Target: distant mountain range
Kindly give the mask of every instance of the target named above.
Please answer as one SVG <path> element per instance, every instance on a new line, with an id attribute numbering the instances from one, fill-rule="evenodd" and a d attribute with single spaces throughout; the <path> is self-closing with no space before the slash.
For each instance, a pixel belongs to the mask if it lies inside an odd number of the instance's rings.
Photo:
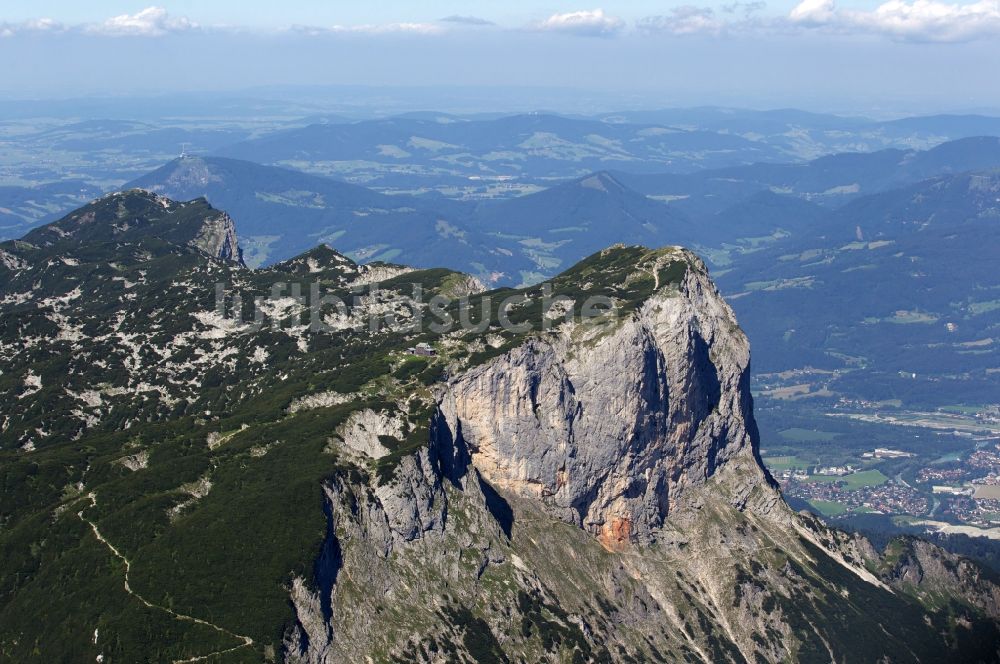
<path id="1" fill-rule="evenodd" d="M 272 164 L 301 165 L 349 177 L 366 162 L 407 165 L 406 173 L 380 173 L 370 183 L 382 186 L 427 185 L 429 178 L 483 176 L 525 176 L 535 181 L 553 177 L 565 177 L 615 166 L 632 170 L 654 167 L 659 170 L 678 171 L 787 158 L 783 151 L 736 134 L 636 124 L 616 124 L 593 120 L 539 114 L 470 120 L 441 115 L 433 117 L 399 117 L 350 123 L 325 123 L 296 128 L 236 144 L 218 151 L 218 155 Z"/>
<path id="2" fill-rule="evenodd" d="M 754 136 L 793 151 L 823 148 L 825 152 L 872 151 L 881 147 L 926 146 L 928 141 L 939 142 L 977 136 L 1000 134 L 1000 117 L 975 114 L 941 114 L 886 120 L 808 112 L 795 109 L 754 110 L 712 107 L 621 112 L 598 115 L 604 121 L 665 125 Z"/>
<path id="3" fill-rule="evenodd" d="M 692 244 L 699 236 L 698 227 L 687 216 L 626 187 L 614 176 L 606 172 L 600 172 L 530 195 L 498 202 L 484 203 L 474 207 L 467 218 L 467 224 L 511 252 L 512 266 L 520 272 L 514 282 L 533 282 L 552 275 L 580 258 L 608 245 L 621 242 L 654 246 L 669 244 Z"/>
<path id="4" fill-rule="evenodd" d="M 424 267 L 440 263 L 483 277 L 495 284 L 514 284 L 544 278 L 602 246 L 619 241 L 684 244 L 697 247 L 718 265 L 726 265 L 732 253 L 817 224 L 837 206 L 862 196 L 941 174 L 1000 166 L 1000 138 L 980 137 L 946 143 L 927 151 L 886 150 L 881 152 L 837 155 L 798 165 L 761 164 L 683 175 L 645 175 L 600 171 L 523 196 L 499 201 L 458 201 L 435 197 L 380 194 L 366 188 L 300 172 L 220 157 L 189 157 L 174 161 L 126 186 L 146 188 L 181 200 L 204 196 L 233 215 L 239 225 L 248 264 L 259 265 L 296 255 L 318 241 L 332 242 L 355 260 L 394 260 Z"/>
<path id="5" fill-rule="evenodd" d="M 608 173 L 598 173 L 527 196 L 503 201 L 474 203 L 381 194 L 362 187 L 289 170 L 230 159 L 189 157 L 176 160 L 126 186 L 165 194 L 179 200 L 204 197 L 237 219 L 246 262 L 254 266 L 288 258 L 320 242 L 332 243 L 356 261 L 395 261 L 420 266 L 441 264 L 468 272 L 495 284 L 515 284 L 540 279 L 605 245 L 620 241 L 678 244 L 696 239 L 693 224 L 684 215 L 627 188 Z"/>
<path id="6" fill-rule="evenodd" d="M 32 141 L 49 149 L 73 151 L 92 151 L 111 150 L 125 152 L 138 151 L 171 153 L 183 148 L 185 144 L 198 146 L 202 149 L 218 149 L 249 137 L 250 131 L 232 128 L 224 129 L 200 129 L 126 120 L 89 120 L 62 125 L 42 131 L 31 136 Z"/>
<path id="7" fill-rule="evenodd" d="M 941 152 L 916 161 L 899 182 L 892 170 L 912 155 L 950 140 L 1000 133 L 1000 119 L 984 116 L 928 116 L 882 122 L 789 110 L 755 111 L 720 108 L 611 113 L 590 117 L 539 113 L 514 115 L 495 113 L 466 115 L 426 112 L 367 120 L 326 111 L 309 114 L 294 106 L 279 114 L 271 101 L 218 102 L 231 114 L 237 105 L 244 110 L 229 117 L 206 117 L 203 109 L 191 108 L 182 113 L 174 103 L 144 107 L 141 101 L 102 104 L 83 99 L 76 107 L 84 119 L 64 119 L 65 104 L 53 103 L 38 120 L 23 117 L 34 105 L 21 103 L 0 104 L 0 117 L 7 111 L 12 119 L 0 135 L 8 154 L 1 177 L 11 186 L 0 190 L 0 238 L 17 237 L 30 226 L 52 220 L 95 195 L 117 189 L 178 154 L 231 157 L 328 176 L 386 193 L 407 194 L 430 199 L 482 200 L 515 198 L 599 171 L 612 171 L 620 181 L 639 192 L 672 201 L 692 217 L 717 213 L 762 188 L 799 193 L 818 203 L 838 205 L 857 195 L 939 174 L 933 164 L 919 163 L 949 157 Z M 842 156 L 801 169 L 804 160 L 840 153 L 875 153 L 886 148 L 895 149 L 876 158 Z M 93 191 L 71 200 L 50 189 L 76 182 Z M 972 158 L 973 146 L 956 144 L 953 159 Z M 245 109 L 258 109 L 262 117 L 243 117 Z M 107 106 L 106 116 L 92 115 Z M 989 158 L 988 144 L 980 158 Z"/>
<path id="8" fill-rule="evenodd" d="M 387 195 L 364 187 L 288 169 L 219 157 L 181 157 L 126 186 L 148 189 L 181 200 L 204 198 L 230 214 L 241 237 L 244 258 L 250 266 L 273 264 L 325 241 L 359 262 L 386 261 L 425 267 L 440 265 L 471 274 L 493 287 L 533 283 L 551 276 L 603 246 L 621 242 L 651 245 L 682 244 L 693 248 L 708 259 L 756 345 L 758 370 L 768 372 L 806 366 L 843 371 L 836 379 L 844 390 L 884 395 L 901 388 L 900 374 L 927 376 L 963 375 L 951 388 L 966 391 L 993 386 L 999 374 L 989 372 L 996 352 L 998 284 L 992 270 L 1000 240 L 995 235 L 995 168 L 1000 167 L 1000 138 L 974 137 L 945 143 L 926 151 L 892 149 L 871 153 L 836 155 L 794 165 L 760 164 L 680 175 L 647 175 L 602 171 L 558 183 L 536 193 L 498 201 L 459 201 L 430 196 Z M 68 202 L 90 190 L 73 185 L 50 191 Z M 928 397 L 934 386 L 920 378 L 904 387 Z M 33 204 L 21 191 L 23 209 Z"/>
<path id="9" fill-rule="evenodd" d="M 465 267 L 484 252 L 483 242 L 474 242 L 448 231 L 465 213 L 465 205 L 445 200 L 427 200 L 406 196 L 389 196 L 355 185 L 294 171 L 231 159 L 187 157 L 174 160 L 161 168 L 128 184 L 125 188 L 142 188 L 183 200 L 204 197 L 237 219 L 247 264 L 254 266 L 291 257 L 322 242 L 334 244 L 358 260 L 407 260 L 414 265 L 432 265 L 436 256 L 463 256 Z"/>
<path id="10" fill-rule="evenodd" d="M 437 113 L 411 114 L 382 119 L 347 122 L 337 119 L 276 132 L 219 149 L 217 155 L 292 167 L 349 179 L 372 187 L 440 191 L 467 186 L 469 178 L 514 178 L 521 184 L 544 185 L 547 178 L 580 176 L 589 171 L 610 169 L 636 173 L 688 173 L 767 162 L 776 164 L 801 161 L 835 153 L 926 149 L 950 140 L 1000 134 L 1000 118 L 981 116 L 930 116 L 883 122 L 793 111 L 735 111 L 727 109 L 684 109 L 680 110 L 607 114 L 594 118 L 538 114 L 491 117 L 464 117 Z"/>
<path id="11" fill-rule="evenodd" d="M 839 383 L 844 391 L 881 399 L 946 392 L 956 399 L 964 397 L 975 403 L 996 394 L 1000 360 L 1000 170 L 936 177 L 913 185 L 857 199 L 810 226 L 755 252 L 739 254 L 718 279 L 755 343 L 758 370 L 777 371 L 805 367 L 846 370 Z M 864 379 L 851 374 L 864 368 Z"/>
<path id="12" fill-rule="evenodd" d="M 73 209 L 102 194 L 101 188 L 80 180 L 68 180 L 59 182 L 34 186 L 0 186 L 0 239 L 7 239 L 21 236 L 31 228 L 70 209 Z"/>
<path id="13" fill-rule="evenodd" d="M 738 167 L 704 171 L 688 175 L 615 173 L 625 184 L 646 195 L 665 200 L 690 214 L 716 213 L 756 192 L 765 190 L 797 196 L 828 207 L 837 207 L 857 197 L 908 184 L 939 175 L 1000 167 L 1000 138 L 993 136 L 978 136 L 943 143 L 925 151 L 890 149 L 873 152 L 859 152 L 830 155 L 809 162 L 776 164 L 760 163 Z"/>

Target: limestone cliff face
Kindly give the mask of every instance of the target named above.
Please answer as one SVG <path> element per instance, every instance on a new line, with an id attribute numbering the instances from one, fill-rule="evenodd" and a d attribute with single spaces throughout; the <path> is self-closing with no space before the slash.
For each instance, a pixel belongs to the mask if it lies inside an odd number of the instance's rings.
<path id="1" fill-rule="evenodd" d="M 296 620 L 286 628 L 282 656 L 294 664 L 329 664 L 346 661 L 592 661 L 735 662 L 754 661 L 997 661 L 999 589 L 978 568 L 925 543 L 896 544 L 881 553 L 862 537 L 831 530 L 818 519 L 789 510 L 760 461 L 748 383 L 749 343 L 697 257 L 672 249 L 643 253 L 613 279 L 599 280 L 624 252 L 581 270 L 579 289 L 603 288 L 637 304 L 623 316 L 573 322 L 521 338 L 509 351 L 473 368 L 450 367 L 451 378 L 424 393 L 433 412 L 425 444 L 401 456 L 382 445 L 405 428 L 385 411 L 360 410 L 345 422 L 332 445 L 340 460 L 356 464 L 325 485 L 328 533 L 312 579 L 295 578 L 288 589 Z M 645 290 L 633 297 L 627 287 L 636 274 L 646 274 Z M 394 456 L 400 456 L 391 473 L 366 473 Z M 685 269 L 660 283 L 666 261 Z M 943 610 L 935 598 L 962 598 Z"/>
<path id="2" fill-rule="evenodd" d="M 911 538 L 891 541 L 882 564 L 882 572 L 887 582 L 895 587 L 914 587 L 928 593 L 936 593 L 943 596 L 960 596 L 968 603 L 979 608 L 988 615 L 1000 617 L 1000 586 L 995 585 L 995 577 L 967 559 L 951 554 L 928 542 Z"/>
<path id="3" fill-rule="evenodd" d="M 440 406 L 455 438 L 465 442 L 474 466 L 494 485 L 540 501 L 551 514 L 594 533 L 608 549 L 651 540 L 687 487 L 702 483 L 735 456 L 755 458 L 757 442 L 748 384 L 749 346 L 730 309 L 711 282 L 701 261 L 684 251 L 689 266 L 680 284 L 662 287 L 636 311 L 612 323 L 563 325 L 555 333 L 537 338 L 483 366 L 451 379 Z M 753 482 L 767 483 L 765 471 L 759 467 Z"/>
<path id="4" fill-rule="evenodd" d="M 243 263 L 242 252 L 239 246 L 234 223 L 231 217 L 224 212 L 220 213 L 205 220 L 196 237 L 191 240 L 189 244 L 219 259 Z"/>

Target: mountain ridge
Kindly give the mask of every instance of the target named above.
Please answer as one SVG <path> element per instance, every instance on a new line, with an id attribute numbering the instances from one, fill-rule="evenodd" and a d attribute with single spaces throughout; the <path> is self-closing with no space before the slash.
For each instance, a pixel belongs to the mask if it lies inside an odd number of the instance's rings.
<path id="1" fill-rule="evenodd" d="M 237 661 L 335 662 L 363 659 L 509 661 L 782 661 L 817 657 L 973 661 L 997 656 L 999 587 L 973 564 L 916 541 L 900 541 L 884 552 L 788 508 L 760 462 L 749 385 L 749 343 L 699 258 L 682 248 L 609 247 L 533 287 L 471 293 L 470 310 L 485 311 L 486 327 L 439 331 L 411 326 L 422 307 L 412 287 L 446 297 L 465 276 L 434 268 L 385 275 L 374 289 L 361 266 L 330 248 L 316 248 L 275 268 L 251 269 L 188 246 L 184 237 L 157 256 L 142 253 L 143 237 L 121 243 L 119 269 L 108 265 L 108 254 L 80 245 L 74 262 L 26 266 L 45 294 L 3 292 L 1 399 L 6 413 L 0 436 L 3 477 L 0 585 L 0 649 L 15 660 L 35 650 L 50 659 L 188 659 L 225 651 Z M 301 274 L 343 303 L 290 295 L 288 274 Z M 151 218 L 130 228 L 170 227 L 169 205 L 148 194 Z M 64 598 L 42 621 L 39 597 Z M 325 326 L 310 333 L 309 317 L 319 315 Z M 460 320 L 460 300 L 443 309 Z M 219 212 L 188 205 L 206 220 Z"/>

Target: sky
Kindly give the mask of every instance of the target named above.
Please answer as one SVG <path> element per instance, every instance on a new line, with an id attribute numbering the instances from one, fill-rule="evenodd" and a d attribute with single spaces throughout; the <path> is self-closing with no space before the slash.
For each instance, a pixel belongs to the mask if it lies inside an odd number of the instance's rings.
<path id="1" fill-rule="evenodd" d="M 531 20 L 540 21 L 553 15 L 592 10 L 596 8 L 575 2 L 524 0 L 479 0 L 475 2 L 448 0 L 398 1 L 374 0 L 343 1 L 289 0 L 280 3 L 231 0 L 177 0 L 165 7 L 173 14 L 186 16 L 202 24 L 238 24 L 257 27 L 271 27 L 296 23 L 306 25 L 370 25 L 406 22 L 423 22 L 450 16 L 473 16 L 512 26 Z M 83 3 L 78 0 L 45 1 L 31 0 L 4 0 L 3 17 L 12 22 L 26 21 L 46 16 L 68 23 L 97 23 L 113 16 L 132 14 L 145 7 L 134 2 L 98 0 Z M 687 3 L 667 3 L 657 0 L 632 0 L 604 5 L 607 12 L 628 21 L 661 14 L 670 9 Z M 787 13 L 797 4 L 794 0 L 782 0 L 768 3 L 766 8 L 774 12 Z M 862 0 L 839 3 L 846 8 L 862 8 L 867 5 Z M 876 3 L 866 3 L 870 9 Z"/>
<path id="2" fill-rule="evenodd" d="M 238 2 L 234 0 L 167 0 L 161 5 L 105 0 L 4 0 L 0 5 L 0 92 L 12 98 L 65 98 L 79 95 L 167 93 L 192 90 L 225 92 L 268 86 L 382 86 L 562 90 L 583 90 L 611 102 L 624 98 L 645 106 L 718 105 L 846 110 L 942 111 L 1000 109 L 1000 0 L 800 0 L 724 0 L 720 2 L 634 0 L 599 4 L 568 2 L 409 0 Z M 536 101 L 530 93 L 523 93 L 526 108 Z"/>

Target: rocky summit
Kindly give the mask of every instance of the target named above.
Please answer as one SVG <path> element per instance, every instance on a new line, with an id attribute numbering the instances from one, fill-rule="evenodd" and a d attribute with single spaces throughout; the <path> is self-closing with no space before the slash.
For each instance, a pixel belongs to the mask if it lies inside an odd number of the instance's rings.
<path id="1" fill-rule="evenodd" d="M 108 196 L 19 240 L 0 244 L 0 363 L 0 502 L 0 657 L 6 661 L 431 662 L 829 662 L 995 661 L 1000 655 L 1000 582 L 971 562 L 920 540 L 899 537 L 881 548 L 788 507 L 761 462 L 749 383 L 750 345 L 700 259 L 686 249 L 613 246 L 536 286 L 486 292 L 478 280 L 450 270 L 415 270 L 385 263 L 360 265 L 326 246 L 265 269 L 248 269 L 241 260 L 232 219 L 203 200 L 182 203 L 134 190 Z"/>

